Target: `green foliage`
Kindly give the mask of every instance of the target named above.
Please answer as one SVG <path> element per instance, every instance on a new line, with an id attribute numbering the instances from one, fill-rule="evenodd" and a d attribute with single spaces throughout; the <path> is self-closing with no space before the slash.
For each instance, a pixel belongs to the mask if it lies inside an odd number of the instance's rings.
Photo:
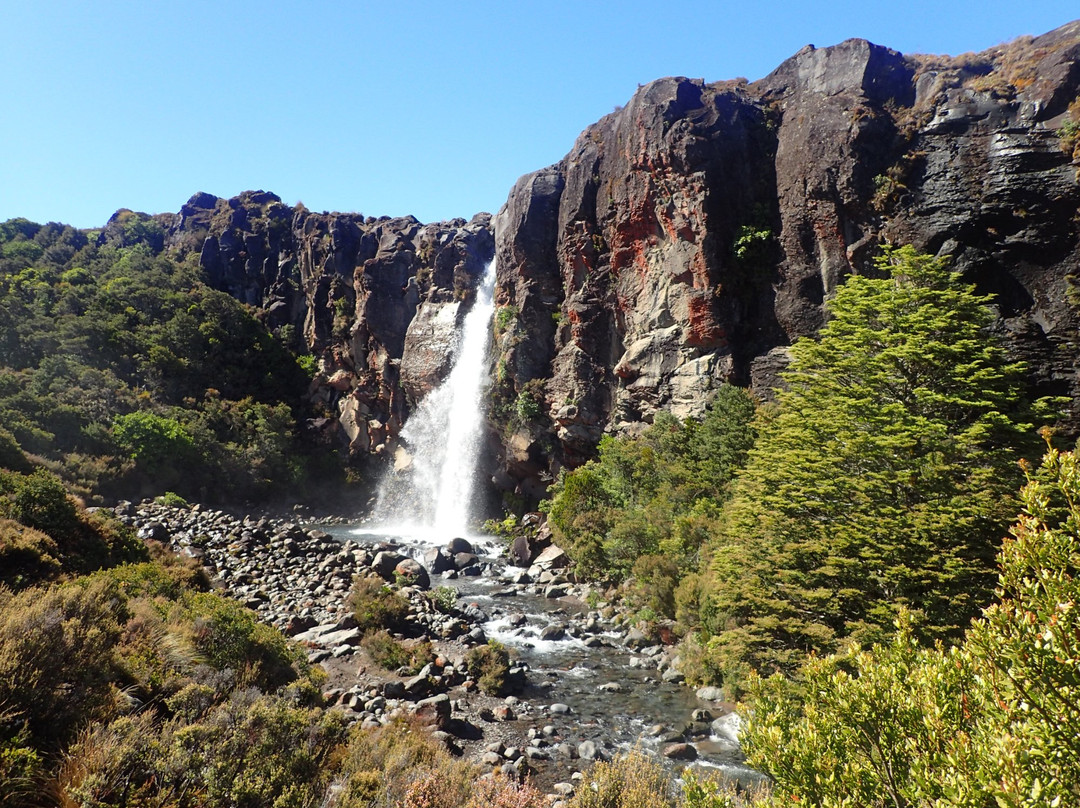
<path id="1" fill-rule="evenodd" d="M 519 309 L 515 306 L 511 305 L 499 306 L 495 313 L 494 324 L 495 335 L 498 336 L 505 332 L 509 327 L 515 323 L 519 315 Z"/>
<path id="2" fill-rule="evenodd" d="M 528 390 L 521 390 L 518 395 L 514 405 L 515 412 L 520 422 L 524 423 L 528 423 L 533 421 L 539 417 L 541 413 L 541 405 L 535 394 Z"/>
<path id="3" fill-rule="evenodd" d="M 154 499 L 156 503 L 164 506 L 176 508 L 186 508 L 190 507 L 189 503 L 184 498 L 172 491 L 167 491 L 161 496 Z"/>
<path id="4" fill-rule="evenodd" d="M 299 398 L 311 377 L 286 348 L 238 301 L 201 283 L 196 263 L 160 251 L 161 224 L 142 214 L 120 212 L 106 245 L 88 244 L 85 234 L 60 225 L 39 226 L 19 219 L 0 225 L 0 421 L 21 449 L 50 461 L 83 494 L 138 497 L 168 488 L 199 498 L 264 495 L 297 483 L 303 466 L 296 443 Z M 12 452 L 11 441 L 0 436 L 0 465 L 27 472 Z"/>
<path id="5" fill-rule="evenodd" d="M 383 583 L 380 578 L 372 576 L 356 579 L 348 599 L 348 605 L 357 621 L 358 627 L 362 634 L 383 629 L 398 631 L 404 627 L 408 618 L 409 605 L 406 598 Z"/>
<path id="6" fill-rule="evenodd" d="M 386 629 L 367 633 L 360 644 L 375 663 L 387 670 L 396 671 L 402 669 L 409 675 L 415 675 L 426 665 L 434 661 L 435 657 L 431 644 L 427 641 L 417 641 L 405 642 L 394 639 Z"/>
<path id="7" fill-rule="evenodd" d="M 759 437 L 711 546 L 710 591 L 702 607 L 702 624 L 718 637 L 714 647 L 734 665 L 747 661 L 759 669 L 793 668 L 806 650 L 833 650 L 842 636 L 869 642 L 888 633 L 901 606 L 923 614 L 922 630 L 929 636 L 955 637 L 991 596 L 994 548 L 1015 510 L 1019 455 L 1030 447 L 1031 412 L 1023 400 L 1020 364 L 1009 362 L 991 333 L 989 303 L 940 261 L 906 247 L 889 251 L 879 264 L 888 278 L 851 277 L 838 291 L 819 339 L 796 342 L 776 411 L 759 419 Z"/>
<path id="8" fill-rule="evenodd" d="M 182 424 L 171 418 L 161 416 L 149 411 L 139 411 L 116 417 L 113 424 L 113 434 L 119 446 L 150 471 L 159 471 L 170 464 L 185 465 L 191 462 L 195 453 L 195 445 L 192 437 Z"/>
<path id="9" fill-rule="evenodd" d="M 750 722 L 741 736 L 750 764 L 773 776 L 781 804 L 894 806 L 898 805 L 1015 806 L 1060 806 L 1076 804 L 1080 796 L 1080 653 L 1080 621 L 1075 605 L 1080 599 L 1080 466 L 1074 454 L 1048 450 L 1041 470 L 1020 492 L 1024 510 L 1000 553 L 999 602 L 988 607 L 959 647 L 920 647 L 908 613 L 901 613 L 898 631 L 889 643 L 864 652 L 852 647 L 836 655 L 808 660 L 794 683 L 777 674 L 767 680 L 752 679 Z"/>
<path id="10" fill-rule="evenodd" d="M 495 696 L 506 695 L 509 683 L 509 653 L 505 646 L 490 639 L 486 645 L 477 646 L 469 650 L 465 657 L 465 663 L 468 673 L 476 682 L 481 692 Z"/>
<path id="11" fill-rule="evenodd" d="M 174 607 L 168 620 L 191 644 L 195 652 L 210 665 L 220 670 L 245 671 L 249 681 L 266 689 L 274 689 L 296 678 L 300 655 L 277 630 L 256 621 L 253 613 L 234 601 L 209 592 L 190 593 Z"/>
<path id="12" fill-rule="evenodd" d="M 747 392 L 727 384 L 719 389 L 701 421 L 690 419 L 682 423 L 663 413 L 657 415 L 655 423 L 638 438 L 601 438 L 598 459 L 560 477 L 552 491 L 552 500 L 545 505 L 556 540 L 573 556 L 577 573 L 585 578 L 622 580 L 628 576 L 639 556 L 663 554 L 678 566 L 680 575 L 696 567 L 701 546 L 709 534 L 719 506 L 726 498 L 734 472 L 743 464 L 755 435 L 750 424 L 755 405 Z M 667 597 L 661 614 L 673 617 L 673 603 Z"/>

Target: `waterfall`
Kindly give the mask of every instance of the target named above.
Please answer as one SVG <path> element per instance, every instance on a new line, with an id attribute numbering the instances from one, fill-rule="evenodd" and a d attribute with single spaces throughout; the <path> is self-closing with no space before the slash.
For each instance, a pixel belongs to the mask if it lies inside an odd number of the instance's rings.
<path id="1" fill-rule="evenodd" d="M 382 484 L 371 520 L 388 532 L 427 535 L 439 543 L 467 533 L 482 436 L 483 410 L 482 394 L 487 380 L 487 359 L 491 319 L 494 307 L 495 262 L 493 258 L 477 288 L 475 303 L 465 317 L 454 347 L 451 371 L 442 384 L 424 397 L 401 431 L 400 440 L 411 456 L 409 468 L 389 473 Z"/>

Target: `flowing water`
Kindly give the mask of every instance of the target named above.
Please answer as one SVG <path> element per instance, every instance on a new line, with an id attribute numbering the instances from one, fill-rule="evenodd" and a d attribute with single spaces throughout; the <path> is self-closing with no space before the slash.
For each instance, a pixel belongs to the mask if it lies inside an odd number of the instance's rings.
<path id="1" fill-rule="evenodd" d="M 686 725 L 695 709 L 705 707 L 688 688 L 662 681 L 657 671 L 630 665 L 632 652 L 623 647 L 614 633 L 599 647 L 569 635 L 557 640 L 541 639 L 540 634 L 549 624 L 580 620 L 586 609 L 581 603 L 548 599 L 489 575 L 446 582 L 456 589 L 460 600 L 485 614 L 484 634 L 507 645 L 529 668 L 528 685 L 522 697 L 544 709 L 555 702 L 568 706 L 578 740 L 594 739 L 612 750 L 637 745 L 658 747 L 656 724 L 669 729 Z M 478 287 L 475 303 L 465 317 L 453 353 L 452 370 L 444 383 L 424 398 L 403 429 L 399 439 L 411 456 L 410 467 L 387 476 L 375 509 L 363 528 L 335 531 L 340 537 L 374 545 L 387 540 L 419 559 L 426 548 L 446 543 L 450 537 L 467 535 L 481 441 L 483 391 L 486 384 L 495 269 L 493 260 Z M 698 765 L 718 768 L 739 779 L 754 780 L 761 777 L 744 766 L 737 742 L 738 717 L 733 714 L 713 726 L 711 737 L 694 741 L 700 754 Z M 447 306 L 438 316 L 456 317 L 456 307 Z M 477 553 L 495 553 L 495 545 L 477 546 Z M 495 570 L 501 563 L 489 558 Z"/>
<path id="2" fill-rule="evenodd" d="M 453 350 L 452 370 L 444 382 L 425 397 L 402 429 L 400 441 L 411 456 L 411 465 L 406 469 L 389 473 L 380 489 L 377 503 L 369 522 L 383 532 L 444 542 L 450 537 L 467 534 L 477 473 L 477 462 L 482 441 L 483 392 L 488 380 L 487 366 L 496 268 L 493 259 L 477 288 L 475 302 L 465 317 Z M 444 311 L 448 317 L 456 315 L 456 304 L 448 304 Z"/>

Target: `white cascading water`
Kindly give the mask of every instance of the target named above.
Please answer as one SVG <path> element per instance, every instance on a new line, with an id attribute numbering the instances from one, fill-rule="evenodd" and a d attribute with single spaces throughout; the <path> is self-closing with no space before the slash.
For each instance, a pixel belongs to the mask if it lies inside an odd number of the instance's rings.
<path id="1" fill-rule="evenodd" d="M 487 358 L 491 320 L 494 308 L 495 260 L 491 261 L 477 289 L 475 302 L 465 317 L 455 348 L 451 372 L 441 385 L 424 397 L 403 428 L 400 437 L 412 460 L 410 469 L 389 474 L 381 487 L 371 521 L 387 533 L 396 532 L 441 543 L 454 536 L 464 536 L 467 532 L 482 435 L 483 411 L 482 393 L 487 379 Z"/>

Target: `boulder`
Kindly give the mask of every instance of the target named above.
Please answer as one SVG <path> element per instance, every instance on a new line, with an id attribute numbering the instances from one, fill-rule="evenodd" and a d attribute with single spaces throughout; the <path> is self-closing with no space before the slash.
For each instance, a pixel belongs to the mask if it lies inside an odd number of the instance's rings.
<path id="1" fill-rule="evenodd" d="M 430 588 L 430 577 L 427 569 L 416 561 L 410 558 L 406 558 L 398 562 L 394 569 L 394 576 L 396 580 L 399 577 L 405 581 L 408 585 L 417 587 L 422 590 L 426 590 Z"/>
<path id="2" fill-rule="evenodd" d="M 394 581 L 394 572 L 399 563 L 403 561 L 406 557 L 394 551 L 388 550 L 383 550 L 376 554 L 372 564 L 372 570 L 385 580 L 390 581 Z"/>

